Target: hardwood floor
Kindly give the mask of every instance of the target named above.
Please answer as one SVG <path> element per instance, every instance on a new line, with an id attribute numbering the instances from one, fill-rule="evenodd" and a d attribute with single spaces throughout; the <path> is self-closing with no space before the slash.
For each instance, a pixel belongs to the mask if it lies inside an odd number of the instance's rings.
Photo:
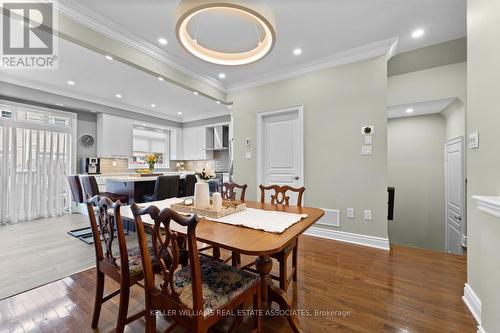
<path id="1" fill-rule="evenodd" d="M 475 321 L 461 299 L 466 276 L 466 261 L 465 257 L 412 248 L 393 246 L 390 252 L 309 237 L 302 235 L 299 250 L 299 280 L 297 288 L 290 287 L 290 297 L 295 293 L 298 309 L 311 312 L 299 318 L 304 332 L 476 332 Z M 4 300 L 0 302 L 0 333 L 9 332 L 92 332 L 90 324 L 93 305 L 95 270 L 91 269 Z M 118 307 L 116 298 L 103 306 L 98 332 L 113 332 Z M 290 332 L 287 322 L 278 317 L 264 319 L 265 333 Z M 135 286 L 132 291 L 130 313 L 140 309 L 143 301 L 143 290 Z M 126 332 L 144 332 L 143 319 L 128 325 Z M 111 292 L 117 288 L 116 283 L 106 280 L 106 291 Z M 186 332 L 177 328 L 174 332 Z M 319 314 L 314 311 L 326 311 Z M 332 311 L 339 311 L 336 316 Z M 247 332 L 243 327 L 240 332 Z M 166 326 L 163 320 L 158 321 Z"/>
<path id="2" fill-rule="evenodd" d="M 66 233 L 70 230 L 89 226 L 88 216 L 77 214 L 67 214 L 61 217 L 42 219 L 0 227 L 0 261 L 2 269 L 0 269 L 0 300 L 16 294 L 45 284 L 95 266 L 95 253 L 93 245 L 88 245 Z M 127 237 L 127 241 L 133 245 L 137 244 L 136 236 L 131 234 L 132 237 Z"/>

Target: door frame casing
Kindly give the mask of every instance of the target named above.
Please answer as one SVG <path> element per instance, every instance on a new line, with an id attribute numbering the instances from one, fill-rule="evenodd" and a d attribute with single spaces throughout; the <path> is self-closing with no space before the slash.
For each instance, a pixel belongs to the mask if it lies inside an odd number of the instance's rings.
<path id="1" fill-rule="evenodd" d="M 467 211 L 466 174 L 466 165 L 465 136 L 460 136 L 453 139 L 447 140 L 444 145 L 444 161 L 445 165 L 444 170 L 445 182 L 444 187 L 445 185 L 445 222 L 444 226 L 445 230 L 445 251 L 449 253 L 448 244 L 448 221 L 449 217 L 448 206 L 448 196 L 447 187 L 448 183 L 447 166 L 448 163 L 447 158 L 447 147 L 460 142 L 462 154 L 460 164 L 461 162 L 462 176 L 461 188 L 462 194 L 462 213 L 460 227 L 460 232 L 461 244 L 463 247 L 464 236 L 466 240 L 467 235 L 466 231 L 467 219 Z"/>
<path id="2" fill-rule="evenodd" d="M 305 184 L 304 173 L 305 175 L 304 166 L 304 158 L 305 160 L 304 151 L 304 108 L 303 104 L 299 104 L 278 109 L 257 112 L 257 125 L 256 148 L 256 155 L 257 177 L 256 187 L 257 189 L 262 182 L 264 173 L 263 156 L 264 149 L 263 128 L 264 118 L 269 116 L 297 112 L 299 124 L 299 131 L 298 135 L 300 144 L 299 148 L 300 156 L 300 172 L 299 176 L 302 181 L 302 184 Z M 256 195 L 257 201 L 260 201 L 260 195 L 259 191 L 256 191 Z"/>

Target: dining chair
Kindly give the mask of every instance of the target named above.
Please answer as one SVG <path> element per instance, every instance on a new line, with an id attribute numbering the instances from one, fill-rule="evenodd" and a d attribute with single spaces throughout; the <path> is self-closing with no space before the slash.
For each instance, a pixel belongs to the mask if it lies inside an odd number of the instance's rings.
<path id="1" fill-rule="evenodd" d="M 246 190 L 248 186 L 245 184 L 241 185 L 233 182 L 225 182 L 218 185 L 217 191 L 221 193 L 222 199 L 226 200 L 235 201 L 237 192 L 235 188 L 239 189 L 240 193 L 239 200 L 243 202 L 245 200 L 245 196 Z M 220 248 L 215 246 L 207 246 L 199 250 L 199 252 L 206 256 L 205 251 L 212 249 L 212 255 L 214 259 L 220 259 L 221 255 Z M 232 265 L 235 267 L 239 267 L 241 264 L 241 256 L 237 253 L 232 252 L 232 256 L 223 261 L 226 263 L 232 260 Z"/>
<path id="2" fill-rule="evenodd" d="M 222 198 L 226 200 L 236 200 L 236 194 L 235 188 L 239 189 L 240 191 L 240 195 L 239 199 L 240 201 L 244 201 L 245 200 L 245 196 L 246 190 L 248 186 L 245 184 L 241 185 L 233 182 L 224 182 L 218 186 L 218 191 L 220 191 Z"/>
<path id="3" fill-rule="evenodd" d="M 183 186 L 181 186 L 181 191 L 180 195 L 181 197 L 185 197 L 194 196 L 194 190 L 197 179 L 195 175 L 189 174 L 187 176 L 186 174 L 183 184 Z"/>
<path id="4" fill-rule="evenodd" d="M 140 257 L 140 251 L 138 247 L 128 249 L 123 228 L 120 210 L 121 204 L 119 200 L 115 202 L 111 201 L 108 197 L 101 197 L 97 195 L 92 198 L 88 196 L 86 201 L 94 242 L 96 261 L 97 280 L 94 309 L 91 327 L 94 329 L 97 328 L 102 304 L 117 295 L 120 295 L 116 332 L 121 333 L 124 331 L 125 325 L 145 315 L 144 310 L 127 318 L 130 291 L 130 287 L 140 282 L 143 278 L 142 263 Z M 104 297 L 104 285 L 106 276 L 119 283 L 121 288 Z M 118 250 L 113 249 L 113 243 L 116 237 L 118 241 Z M 97 208 L 98 222 L 94 209 Z"/>
<path id="5" fill-rule="evenodd" d="M 125 204 L 128 203 L 129 197 L 125 195 L 118 194 L 109 192 L 100 192 L 99 187 L 96 180 L 94 176 L 90 175 L 80 175 L 81 184 L 84 190 L 84 195 L 87 196 L 93 197 L 97 195 L 108 198 L 112 201 L 120 200 L 120 202 Z"/>
<path id="6" fill-rule="evenodd" d="M 292 279 L 295 283 L 297 280 L 298 243 L 298 238 L 280 252 L 270 256 L 279 262 L 279 276 L 271 275 L 272 278 L 279 281 L 280 289 L 286 291 L 288 288 Z M 286 185 L 284 186 L 275 185 L 265 186 L 261 184 L 259 187 L 261 194 L 261 203 L 266 203 L 266 192 L 271 191 L 270 201 L 274 205 L 290 206 L 290 196 L 286 193 L 293 192 L 297 193 L 297 197 L 296 206 L 302 206 L 302 200 L 305 187 L 295 188 Z M 290 275 L 288 275 L 288 258 L 292 253 L 292 271 Z M 252 263 L 244 267 L 248 269 L 255 263 Z"/>
<path id="7" fill-rule="evenodd" d="M 162 200 L 170 198 L 174 198 L 179 196 L 179 191 L 180 175 L 173 175 L 171 176 L 161 176 L 157 177 L 155 184 L 154 193 L 152 194 L 148 194 L 143 196 L 143 202 L 149 202 Z"/>
<path id="8" fill-rule="evenodd" d="M 161 210 L 155 206 L 141 208 L 134 203 L 131 207 L 134 216 L 144 270 L 144 282 L 146 313 L 146 333 L 156 333 L 156 313 L 167 313 L 168 319 L 173 321 L 166 332 L 171 332 L 177 325 L 181 325 L 191 333 L 204 333 L 217 322 L 230 314 L 230 310 L 241 310 L 248 302 L 253 302 L 254 312 L 254 328 L 252 332 L 261 332 L 260 305 L 260 277 L 215 260 L 200 256 L 197 249 L 196 230 L 198 219 L 196 215 L 185 217 L 168 208 Z M 178 234 L 170 229 L 171 220 L 187 228 L 187 244 L 189 256 L 189 265 L 179 270 L 179 247 L 177 242 Z M 152 253 L 148 249 L 145 228 L 142 217 L 147 214 L 154 223 L 151 233 L 153 248 Z M 161 269 L 162 280 L 157 285 L 151 262 L 151 254 L 166 254 L 158 260 Z M 241 311 L 230 329 L 231 333 L 236 331 L 243 318 Z"/>

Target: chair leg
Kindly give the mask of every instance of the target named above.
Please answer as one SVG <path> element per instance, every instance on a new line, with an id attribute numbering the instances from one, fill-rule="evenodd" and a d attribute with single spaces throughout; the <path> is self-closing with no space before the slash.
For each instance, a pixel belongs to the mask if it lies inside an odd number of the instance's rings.
<path id="1" fill-rule="evenodd" d="M 296 282 L 297 282 L 298 268 L 298 239 L 294 249 L 293 250 L 292 259 L 293 275 L 293 281 Z"/>
<path id="2" fill-rule="evenodd" d="M 156 333 L 156 312 L 155 310 L 151 310 L 146 307 L 146 312 L 145 316 L 146 322 L 146 333 Z"/>
<path id="3" fill-rule="evenodd" d="M 128 285 L 123 285 L 121 286 L 120 295 L 119 308 L 117 321 L 116 332 L 117 333 L 123 333 L 124 331 L 127 319 L 129 300 L 130 290 L 130 286 Z"/>
<path id="4" fill-rule="evenodd" d="M 221 255 L 220 248 L 215 246 L 213 248 L 213 257 L 218 260 L 220 259 Z"/>
<path id="5" fill-rule="evenodd" d="M 287 256 L 283 254 L 280 255 L 279 264 L 279 277 L 280 289 L 286 291 L 288 286 L 287 287 L 288 277 L 288 263 Z"/>
<path id="6" fill-rule="evenodd" d="M 100 314 L 101 308 L 103 301 L 104 285 L 105 279 L 105 275 L 101 272 L 97 270 L 96 289 L 95 300 L 93 316 L 91 327 L 95 329 L 98 325 Z"/>
<path id="7" fill-rule="evenodd" d="M 254 319 L 255 332 L 258 333 L 262 332 L 262 322 L 260 310 L 261 310 L 261 285 L 260 280 L 257 284 L 257 288 L 256 292 L 253 297 L 254 303 L 253 305 L 255 314 Z"/>
<path id="8" fill-rule="evenodd" d="M 239 253 L 233 252 L 232 253 L 232 266 L 235 267 L 240 268 L 241 266 L 241 255 Z"/>

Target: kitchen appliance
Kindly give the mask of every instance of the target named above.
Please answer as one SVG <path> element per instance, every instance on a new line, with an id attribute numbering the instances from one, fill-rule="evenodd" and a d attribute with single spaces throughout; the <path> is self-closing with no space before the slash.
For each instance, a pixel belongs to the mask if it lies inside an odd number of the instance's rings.
<path id="1" fill-rule="evenodd" d="M 98 158 L 81 158 L 80 161 L 80 173 L 83 174 L 100 174 L 100 159 Z"/>

